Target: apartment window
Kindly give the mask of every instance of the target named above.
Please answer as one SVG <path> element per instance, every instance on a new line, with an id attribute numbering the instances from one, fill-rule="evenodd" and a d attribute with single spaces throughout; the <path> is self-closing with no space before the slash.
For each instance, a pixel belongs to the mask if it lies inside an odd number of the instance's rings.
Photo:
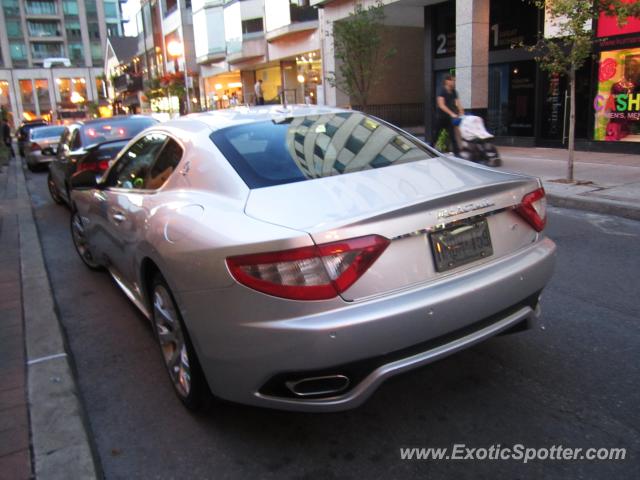
<path id="1" fill-rule="evenodd" d="M 24 42 L 10 42 L 11 59 L 15 61 L 23 60 L 27 60 L 27 54 L 26 47 Z"/>
<path id="2" fill-rule="evenodd" d="M 34 59 L 43 59 L 51 57 L 63 57 L 64 55 L 63 45 L 56 43 L 41 43 L 35 42 L 31 44 L 31 54 Z"/>
<path id="3" fill-rule="evenodd" d="M 165 6 L 164 10 L 165 16 L 169 15 L 170 14 L 177 9 L 178 4 L 178 0 L 165 0 Z"/>
<path id="4" fill-rule="evenodd" d="M 19 20 L 6 20 L 5 24 L 8 37 L 11 38 L 22 38 L 22 34 L 21 23 Z"/>
<path id="5" fill-rule="evenodd" d="M 44 37 L 59 36 L 61 35 L 59 22 L 52 21 L 33 21 L 29 20 L 27 23 L 28 32 L 31 37 Z"/>
<path id="6" fill-rule="evenodd" d="M 115 37 L 120 36 L 120 24 L 118 23 L 107 23 L 107 35 L 111 37 Z"/>
<path id="7" fill-rule="evenodd" d="M 254 18 L 256 19 L 242 20 L 242 31 L 243 35 L 254 33 L 263 32 L 263 18 Z"/>
<path id="8" fill-rule="evenodd" d="M 93 39 L 100 40 L 100 34 L 99 25 L 97 21 L 90 21 L 89 20 L 88 25 L 89 38 L 93 40 Z"/>
<path id="9" fill-rule="evenodd" d="M 2 4 L 4 11 L 5 17 L 20 17 L 19 0 L 2 0 Z"/>
<path id="10" fill-rule="evenodd" d="M 66 35 L 68 40 L 81 40 L 81 29 L 79 21 L 71 20 L 65 22 Z"/>
<path id="11" fill-rule="evenodd" d="M 119 18 L 118 12 L 118 8 L 116 3 L 112 3 L 104 1 L 104 13 L 106 18 L 115 18 L 115 19 Z"/>
<path id="12" fill-rule="evenodd" d="M 85 0 L 85 11 L 86 9 L 87 18 L 97 18 L 97 8 L 96 1 L 94 0 Z"/>
<path id="13" fill-rule="evenodd" d="M 291 22 L 301 22 L 317 20 L 318 18 L 318 10 L 315 8 L 309 5 L 309 0 L 290 0 L 290 6 Z"/>
<path id="14" fill-rule="evenodd" d="M 98 44 L 92 42 L 90 46 L 91 48 L 91 56 L 93 61 L 96 62 L 100 62 L 103 60 L 103 56 L 102 45 L 98 43 Z"/>
<path id="15" fill-rule="evenodd" d="M 73 42 L 68 44 L 68 54 L 70 59 L 74 66 L 84 66 L 84 52 L 82 43 L 77 42 Z"/>
<path id="16" fill-rule="evenodd" d="M 77 15 L 79 14 L 78 9 L 78 4 L 76 0 L 65 0 L 62 2 L 63 6 L 63 13 L 66 15 Z"/>
<path id="17" fill-rule="evenodd" d="M 28 14 L 35 15 L 57 15 L 57 7 L 55 1 L 27 1 L 26 6 L 26 10 Z"/>

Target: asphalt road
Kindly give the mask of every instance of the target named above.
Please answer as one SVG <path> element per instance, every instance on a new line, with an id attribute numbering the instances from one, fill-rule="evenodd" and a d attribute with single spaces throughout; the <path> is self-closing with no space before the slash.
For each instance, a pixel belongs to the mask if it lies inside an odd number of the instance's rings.
<path id="1" fill-rule="evenodd" d="M 547 233 L 559 244 L 557 272 L 543 295 L 543 317 L 540 329 L 492 339 L 471 349 L 386 382 L 365 405 L 354 411 L 336 414 L 303 414 L 272 411 L 222 403 L 204 415 L 191 416 L 180 404 L 172 390 L 148 324 L 105 273 L 88 271 L 75 254 L 69 232 L 69 210 L 52 202 L 46 189 L 46 173 L 26 174 L 48 269 L 58 310 L 72 354 L 97 458 L 106 479 L 152 478 L 167 479 L 275 478 L 279 479 L 396 478 L 636 478 L 640 467 L 640 323 L 640 223 L 570 210 L 551 209 Z M 519 443 L 527 447 L 626 447 L 628 459 L 621 461 L 464 461 L 401 461 L 400 447 L 451 447 L 455 444 L 487 448 L 498 443 L 505 448 Z"/>

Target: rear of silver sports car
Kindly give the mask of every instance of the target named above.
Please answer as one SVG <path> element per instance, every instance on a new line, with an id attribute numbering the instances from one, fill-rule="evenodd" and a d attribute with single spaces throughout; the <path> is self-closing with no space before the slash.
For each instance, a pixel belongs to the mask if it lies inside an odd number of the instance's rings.
<path id="1" fill-rule="evenodd" d="M 181 292 L 181 298 L 189 328 L 211 390 L 216 396 L 245 404 L 299 411 L 337 411 L 356 407 L 366 400 L 386 378 L 430 363 L 496 335 L 530 327 L 538 318 L 540 293 L 552 275 L 556 245 L 542 233 L 547 219 L 544 191 L 537 179 L 494 171 L 453 159 L 435 158 L 353 173 L 251 189 L 244 212 L 248 220 L 283 229 L 281 243 L 276 233 L 267 241 L 250 239 L 224 261 L 233 286 L 213 291 Z"/>

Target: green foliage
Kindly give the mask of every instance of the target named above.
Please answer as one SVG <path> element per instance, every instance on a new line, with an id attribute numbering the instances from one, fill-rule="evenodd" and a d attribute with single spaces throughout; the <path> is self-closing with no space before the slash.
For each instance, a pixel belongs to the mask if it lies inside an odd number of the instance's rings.
<path id="1" fill-rule="evenodd" d="M 436 142 L 434 146 L 437 150 L 441 152 L 445 152 L 449 151 L 449 145 L 450 141 L 448 131 L 445 129 L 441 129 L 438 135 Z"/>
<path id="2" fill-rule="evenodd" d="M 331 85 L 349 95 L 353 102 L 361 106 L 366 110 L 369 95 L 373 87 L 380 82 L 384 66 L 384 60 L 391 58 L 397 51 L 393 48 L 387 48 L 383 46 L 382 30 L 385 17 L 382 3 L 365 8 L 358 2 L 347 18 L 333 23 L 333 46 L 338 71 L 329 72 L 327 80 Z"/>

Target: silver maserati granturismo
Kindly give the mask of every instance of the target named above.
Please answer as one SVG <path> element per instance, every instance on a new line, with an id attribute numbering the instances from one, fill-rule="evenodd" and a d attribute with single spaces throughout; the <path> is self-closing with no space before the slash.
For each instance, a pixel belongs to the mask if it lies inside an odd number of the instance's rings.
<path id="1" fill-rule="evenodd" d="M 106 268 L 126 295 L 151 321 L 174 389 L 187 408 L 197 409 L 213 397 L 265 407 L 310 411 L 335 411 L 359 406 L 389 377 L 429 363 L 498 334 L 529 328 L 539 316 L 539 297 L 554 268 L 555 244 L 543 235 L 546 219 L 545 193 L 538 178 L 502 172 L 443 155 L 402 130 L 360 112 L 313 106 L 240 108 L 199 114 L 153 126 L 133 138 L 99 179 L 89 170 L 73 176 L 71 232 L 78 253 L 88 268 Z"/>

